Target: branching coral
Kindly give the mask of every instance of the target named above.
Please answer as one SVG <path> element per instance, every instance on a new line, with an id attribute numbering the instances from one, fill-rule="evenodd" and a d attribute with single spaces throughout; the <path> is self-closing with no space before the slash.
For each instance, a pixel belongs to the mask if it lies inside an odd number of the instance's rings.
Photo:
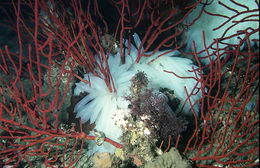
<path id="1" fill-rule="evenodd" d="M 218 51 L 223 56 L 227 54 L 231 48 L 233 50 L 238 47 L 238 48 L 243 49 L 247 45 L 244 39 L 248 36 L 251 42 L 251 47 L 255 44 L 259 46 L 259 1 L 251 0 L 244 1 L 244 0 L 229 1 L 221 0 L 203 0 L 201 4 L 198 4 L 195 10 L 193 10 L 191 14 L 187 16 L 184 23 L 190 24 L 194 22 L 195 23 L 189 26 L 189 30 L 187 35 L 186 48 L 189 52 L 193 52 L 193 46 L 192 41 L 195 41 L 196 51 L 199 52 L 204 51 L 200 54 L 202 61 L 208 64 L 211 63 L 206 54 L 205 45 L 211 57 L 211 59 L 215 59 Z M 202 38 L 203 30 L 205 34 L 205 39 Z M 205 43 L 202 41 L 205 40 Z"/>

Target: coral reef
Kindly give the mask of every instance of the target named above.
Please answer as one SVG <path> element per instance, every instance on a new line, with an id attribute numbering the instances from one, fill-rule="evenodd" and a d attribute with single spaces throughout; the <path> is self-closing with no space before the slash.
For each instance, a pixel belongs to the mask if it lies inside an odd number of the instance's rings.
<path id="1" fill-rule="evenodd" d="M 158 56 L 163 52 L 156 52 L 147 60 L 142 59 L 137 63 L 133 61 L 137 59 L 138 53 L 137 48 L 132 47 L 124 63 L 122 61 L 119 49 L 116 55 L 110 55 L 107 61 L 98 60 L 98 65 L 109 67 L 109 73 L 107 74 L 102 71 L 102 69 L 97 69 L 96 73 L 88 73 L 84 75 L 84 80 L 90 81 L 90 85 L 82 81 L 77 83 L 74 91 L 74 95 L 80 95 L 80 93 L 86 93 L 86 96 L 76 104 L 74 111 L 77 113 L 76 117 L 81 118 L 82 124 L 90 120 L 90 124 L 95 123 L 95 130 L 105 133 L 105 136 L 120 143 L 119 138 L 122 134 L 119 123 L 123 121 L 124 115 L 132 112 L 133 114 L 139 111 L 139 116 L 150 118 L 142 122 L 147 122 L 147 126 L 151 128 L 156 128 L 156 131 L 160 132 L 167 143 L 169 136 L 177 137 L 179 133 L 186 129 L 186 122 L 180 118 L 176 118 L 173 112 L 167 103 L 169 99 L 175 110 L 183 114 L 192 116 L 191 107 L 189 103 L 185 102 L 188 96 L 183 86 L 186 87 L 191 103 L 195 103 L 192 107 L 197 115 L 199 114 L 199 104 L 194 102 L 201 97 L 199 84 L 196 80 L 200 75 L 192 69 L 197 66 L 193 65 L 191 60 L 174 56 L 181 53 L 176 51 L 164 51 L 168 53 L 163 58 Z M 95 142 L 90 142 L 89 149 L 89 155 L 98 152 L 108 152 L 113 153 L 116 149 L 109 144 L 105 143 L 98 147 Z M 135 45 L 140 45 L 140 40 L 138 35 L 134 34 Z M 167 98 L 160 90 L 164 90 L 171 97 Z M 89 134 L 95 136 L 92 130 Z M 129 41 L 125 40 L 125 43 L 129 44 Z M 129 108 L 133 105 L 133 109 Z M 179 106 L 180 103 L 184 106 Z"/>

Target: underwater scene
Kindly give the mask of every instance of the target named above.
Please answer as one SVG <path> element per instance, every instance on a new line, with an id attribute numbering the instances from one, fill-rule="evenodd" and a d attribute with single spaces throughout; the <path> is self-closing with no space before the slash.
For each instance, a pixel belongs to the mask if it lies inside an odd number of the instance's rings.
<path id="1" fill-rule="evenodd" d="M 0 6 L 0 168 L 129 168 L 255 168 L 259 166 L 259 0 L 81 0 L 1 0 Z"/>

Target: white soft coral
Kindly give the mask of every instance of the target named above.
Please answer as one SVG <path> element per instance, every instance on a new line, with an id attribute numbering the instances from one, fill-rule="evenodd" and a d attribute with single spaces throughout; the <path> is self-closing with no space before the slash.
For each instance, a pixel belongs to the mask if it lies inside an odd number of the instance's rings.
<path id="1" fill-rule="evenodd" d="M 198 71 L 193 71 L 193 69 L 197 69 L 198 67 L 194 65 L 191 60 L 185 58 L 181 58 L 181 53 L 178 51 L 173 51 L 167 50 L 165 51 L 158 51 L 152 55 L 148 58 L 142 57 L 139 62 L 133 65 L 133 68 L 137 71 L 142 71 L 146 73 L 149 81 L 149 87 L 159 90 L 161 88 L 166 88 L 174 91 L 175 95 L 179 98 L 182 104 L 184 104 L 186 99 L 187 99 L 187 95 L 184 87 L 186 87 L 188 94 L 193 94 L 190 99 L 193 104 L 197 100 L 201 98 L 201 91 L 199 90 L 201 86 L 198 82 L 200 77 Z M 174 109 L 176 111 L 182 110 L 183 113 L 190 115 L 192 115 L 191 108 L 187 101 L 184 108 Z M 199 105 L 198 103 L 193 106 L 194 111 L 198 116 L 199 110 Z M 135 39 L 135 43 L 139 46 L 141 42 L 138 36 L 135 33 L 134 37 Z M 137 59 L 137 54 L 131 54 L 132 59 Z M 152 54 L 152 52 L 146 54 L 148 55 Z M 136 52 L 136 49 L 132 49 Z M 196 92 L 199 94 L 195 94 Z"/>
<path id="2" fill-rule="evenodd" d="M 122 134 L 120 127 L 115 122 L 117 117 L 122 115 L 122 113 L 129 113 L 128 104 L 130 103 L 124 98 L 130 94 L 131 79 L 138 71 L 142 71 L 147 74 L 149 82 L 148 87 L 157 90 L 160 88 L 167 88 L 174 91 L 183 104 L 187 97 L 184 87 L 185 86 L 190 94 L 195 85 L 197 85 L 197 80 L 193 79 L 196 77 L 195 73 L 191 71 L 194 66 L 190 60 L 177 57 L 180 53 L 176 51 L 172 52 L 168 51 L 154 53 L 150 58 L 141 58 L 140 62 L 135 64 L 138 54 L 136 47 L 131 47 L 130 55 L 126 54 L 126 59 L 125 64 L 121 63 L 120 51 L 116 55 L 108 57 L 108 66 L 116 89 L 116 93 L 110 92 L 100 71 L 96 72 L 100 75 L 95 77 L 93 74 L 89 73 L 84 76 L 84 79 L 91 81 L 91 87 L 82 81 L 76 84 L 74 94 L 78 95 L 82 92 L 88 92 L 87 96 L 80 101 L 76 106 L 74 111 L 77 112 L 77 117 L 80 117 L 83 123 L 90 120 L 90 123 L 95 123 L 95 129 L 104 133 L 106 137 L 118 142 L 120 142 L 119 138 Z M 102 146 L 97 146 L 93 141 L 89 143 L 89 154 L 92 154 L 96 152 L 108 152 L 113 153 L 115 148 L 111 145 L 105 142 Z M 200 91 L 198 94 L 190 98 L 192 103 L 201 98 Z M 192 78 L 182 79 L 170 73 L 163 71 L 165 70 L 173 72 L 182 77 L 194 77 Z M 135 33 L 134 40 L 138 47 L 141 43 L 139 38 Z M 187 103 L 184 108 L 184 112 L 191 114 L 189 104 Z M 199 110 L 199 106 L 195 104 L 194 109 L 198 115 Z M 153 59 L 158 57 L 161 53 L 163 56 L 148 64 Z M 93 130 L 90 135 L 94 135 Z M 163 54 L 164 52 L 168 52 L 168 54 Z"/>
<path id="3" fill-rule="evenodd" d="M 105 82 L 104 78 L 96 76 L 90 73 L 84 75 L 84 79 L 91 81 L 91 87 L 87 84 L 82 81 L 76 84 L 76 87 L 74 91 L 74 95 L 78 95 L 82 92 L 88 93 L 75 107 L 74 111 L 77 113 L 76 118 L 80 117 L 83 124 L 89 120 L 91 124 L 95 122 L 95 129 L 104 133 L 105 133 L 105 136 L 115 141 L 119 142 L 119 138 L 122 133 L 120 128 L 114 124 L 114 114 L 116 114 L 118 110 L 122 109 L 127 111 L 127 107 L 128 103 L 123 97 L 129 94 L 130 81 L 135 72 L 129 70 L 129 66 L 125 64 L 124 65 L 120 63 L 120 57 L 112 56 L 107 60 L 110 66 L 110 72 L 113 78 L 113 81 L 117 92 L 110 92 Z M 89 154 L 92 154 L 96 152 L 109 152 L 113 153 L 115 148 L 111 145 L 105 142 L 101 147 L 96 146 L 95 142 L 90 142 Z M 93 130 L 90 135 L 94 135 Z"/>
<path id="4" fill-rule="evenodd" d="M 202 31 L 206 32 L 205 33 L 205 42 L 207 47 L 211 45 L 216 39 L 222 39 L 218 47 L 220 49 L 219 53 L 223 55 L 225 51 L 233 47 L 231 46 L 241 45 L 240 49 L 243 49 L 245 43 L 240 44 L 241 40 L 245 38 L 246 34 L 244 32 L 250 33 L 254 31 L 256 33 L 252 33 L 249 38 L 251 41 L 251 45 L 257 44 L 259 46 L 259 1 L 251 0 L 236 0 L 232 2 L 231 0 L 203 0 L 202 3 L 197 5 L 197 6 L 186 18 L 184 22 L 188 24 L 192 23 L 196 17 L 198 17 L 205 3 L 206 4 L 204 9 L 206 12 L 203 11 L 200 17 L 188 29 L 186 44 L 187 44 L 187 49 L 189 52 L 193 52 L 193 48 L 192 41 L 195 41 L 196 51 L 199 52 L 205 49 L 203 39 Z M 214 44 L 209 50 L 209 54 L 215 54 L 216 44 Z M 206 64 L 210 63 L 209 58 L 202 59 Z M 199 55 L 203 57 L 207 56 L 206 52 L 204 52 Z M 258 40 L 258 42 L 255 43 L 254 40 Z M 216 58 L 213 55 L 212 59 Z"/>

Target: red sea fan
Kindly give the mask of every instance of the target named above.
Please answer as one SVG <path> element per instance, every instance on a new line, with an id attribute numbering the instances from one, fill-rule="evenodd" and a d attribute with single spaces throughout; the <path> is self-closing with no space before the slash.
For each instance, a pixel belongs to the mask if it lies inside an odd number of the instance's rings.
<path id="1" fill-rule="evenodd" d="M 65 120 L 69 118 L 66 110 L 70 103 L 70 99 L 75 81 L 79 80 L 89 85 L 93 84 L 87 78 L 83 80 L 83 74 L 92 73 L 98 77 L 96 69 L 100 70 L 102 77 L 110 93 L 115 89 L 108 64 L 109 55 L 118 49 L 122 65 L 126 62 L 132 47 L 136 50 L 136 58 L 134 64 L 140 63 L 153 64 L 152 54 L 159 53 L 162 59 L 170 51 L 189 51 L 189 55 L 183 52 L 178 56 L 182 57 L 189 56 L 197 66 L 187 69 L 192 75 L 184 76 L 172 71 L 161 71 L 180 79 L 191 78 L 198 84 L 189 91 L 185 86 L 181 86 L 186 96 L 182 103 L 170 95 L 174 95 L 171 90 L 162 91 L 155 93 L 149 89 L 145 92 L 157 101 L 150 101 L 149 105 L 155 103 L 161 110 L 169 111 L 157 103 L 165 104 L 165 97 L 160 94 L 167 95 L 168 101 L 174 100 L 177 107 L 189 106 L 192 114 L 188 127 L 189 134 L 185 134 L 182 120 L 178 118 L 171 118 L 181 125 L 174 128 L 162 125 L 161 135 L 165 137 L 179 133 L 184 137 L 181 142 L 173 140 L 169 148 L 174 146 L 198 167 L 259 167 L 259 44 L 259 28 L 252 25 L 259 25 L 259 1 L 223 0 L 202 1 L 188 0 L 179 1 L 167 0 L 110 0 L 106 1 L 90 0 L 83 1 L 53 0 L 14 0 L 6 2 L 1 1 L 1 26 L 5 26 L 1 31 L 2 35 L 6 35 L 7 30 L 15 32 L 9 34 L 7 38 L 1 38 L 0 63 L 0 167 L 8 166 L 17 167 L 76 167 L 89 166 L 87 142 L 101 139 L 114 145 L 118 148 L 125 147 L 105 137 L 102 138 L 85 134 L 90 131 L 83 128 L 80 122 L 79 129 L 74 128 L 74 123 L 67 125 Z M 203 16 L 215 18 L 222 18 L 214 26 L 201 22 L 205 29 L 197 29 L 198 36 L 193 38 L 190 32 Z M 198 5 L 206 7 L 201 10 L 203 15 L 191 20 L 188 25 L 183 21 Z M 209 9 L 211 3 L 231 13 L 217 13 Z M 139 34 L 140 40 L 139 45 L 134 44 L 135 33 Z M 122 166 L 123 160 L 117 159 L 114 164 Z M 210 37 L 207 31 L 202 31 L 209 27 L 213 32 Z M 142 109 L 149 114 L 146 109 L 153 108 L 143 104 Z M 209 60 L 205 66 L 201 63 L 203 58 Z M 140 102 L 133 101 L 132 105 L 139 106 Z M 193 98 L 196 93 L 200 93 L 201 97 Z M 233 31 L 238 25 L 246 25 Z M 153 107 L 156 115 L 162 115 Z M 248 2 L 255 4 L 254 10 Z M 201 50 L 206 50 L 201 58 Z M 213 33 L 220 30 L 220 35 Z M 168 163 L 176 158 L 169 158 Z M 165 117 L 159 119 L 167 121 Z M 16 38 L 11 34 L 17 34 Z M 76 120 L 72 116 L 71 121 Z"/>

